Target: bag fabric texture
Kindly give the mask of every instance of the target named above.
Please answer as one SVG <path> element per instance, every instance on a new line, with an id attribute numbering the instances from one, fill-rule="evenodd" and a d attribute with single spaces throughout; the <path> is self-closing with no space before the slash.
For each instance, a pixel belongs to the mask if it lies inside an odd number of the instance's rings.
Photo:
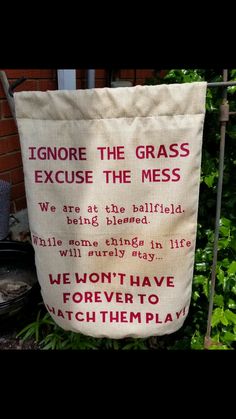
<path id="1" fill-rule="evenodd" d="M 29 220 L 38 278 L 45 306 L 57 324 L 64 329 L 96 337 L 122 338 L 127 337 L 144 337 L 174 333 L 182 326 L 188 313 L 191 297 L 197 222 L 203 127 L 205 112 L 206 82 L 151 86 L 142 86 L 69 91 L 23 92 L 14 94 L 17 121 L 21 145 Z"/>

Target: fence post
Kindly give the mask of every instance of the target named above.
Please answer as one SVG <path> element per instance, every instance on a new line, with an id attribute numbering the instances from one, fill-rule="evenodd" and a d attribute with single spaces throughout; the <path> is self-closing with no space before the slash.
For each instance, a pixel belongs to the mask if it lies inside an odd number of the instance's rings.
<path id="1" fill-rule="evenodd" d="M 223 182 L 224 160 L 225 143 L 226 125 L 229 119 L 229 106 L 227 100 L 227 86 L 223 88 L 222 99 L 222 103 L 220 107 L 220 145 L 219 168 L 219 175 L 217 189 L 217 199 L 216 208 L 215 229 L 214 241 L 213 254 L 213 259 L 211 277 L 211 285 L 209 301 L 209 305 L 207 325 L 207 329 L 205 337 L 204 344 L 205 349 L 209 348 L 213 343 L 210 338 L 211 332 L 211 327 L 213 306 L 215 290 L 216 274 L 217 259 L 218 245 L 219 236 L 220 220 L 221 211 L 222 191 Z M 223 81 L 227 83 L 228 74 L 228 70 L 223 70 Z"/>

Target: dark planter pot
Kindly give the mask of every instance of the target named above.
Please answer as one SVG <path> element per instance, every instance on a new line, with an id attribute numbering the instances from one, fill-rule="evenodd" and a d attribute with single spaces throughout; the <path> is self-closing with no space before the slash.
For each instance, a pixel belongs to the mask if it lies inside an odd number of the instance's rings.
<path id="1" fill-rule="evenodd" d="M 12 280 L 16 285 L 18 280 L 28 285 L 30 287 L 20 294 L 15 296 L 7 301 L 0 302 L 0 320 L 11 317 L 20 311 L 24 307 L 38 294 L 40 289 L 37 277 L 34 256 L 34 250 L 32 244 L 18 241 L 0 241 L 0 291 L 1 289 L 1 281 Z"/>

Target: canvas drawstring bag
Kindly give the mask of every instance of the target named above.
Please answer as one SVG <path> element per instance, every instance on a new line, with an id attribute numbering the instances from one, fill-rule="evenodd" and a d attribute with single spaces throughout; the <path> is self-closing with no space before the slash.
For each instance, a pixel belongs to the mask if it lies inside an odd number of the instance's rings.
<path id="1" fill-rule="evenodd" d="M 69 91 L 23 92 L 14 94 L 17 121 L 20 137 L 24 171 L 30 227 L 38 277 L 45 306 L 57 324 L 65 329 L 96 337 L 122 338 L 127 337 L 144 337 L 173 333 L 181 327 L 187 316 L 191 298 L 197 219 L 203 126 L 205 110 L 206 82 L 152 86 L 142 86 Z"/>

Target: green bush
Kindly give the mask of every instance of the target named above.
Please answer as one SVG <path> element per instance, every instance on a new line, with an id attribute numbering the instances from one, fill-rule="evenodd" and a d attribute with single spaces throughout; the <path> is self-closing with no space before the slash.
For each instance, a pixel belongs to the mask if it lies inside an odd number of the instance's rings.
<path id="1" fill-rule="evenodd" d="M 167 336 L 144 339 L 133 339 L 129 338 L 120 340 L 90 338 L 83 335 L 70 332 L 66 332 L 56 325 L 46 312 L 40 312 L 36 321 L 27 326 L 18 334 L 24 338 L 34 337 L 40 344 L 43 349 L 95 349 L 114 350 L 121 349 L 126 350 L 149 349 L 157 350 L 172 349 L 204 349 L 204 338 L 206 331 L 209 297 L 211 269 L 213 254 L 214 231 L 219 158 L 220 127 L 218 119 L 222 88 L 207 88 L 206 113 L 204 128 L 201 179 L 196 252 L 191 305 L 189 314 L 182 328 L 177 332 Z M 216 288 L 212 321 L 212 339 L 215 343 L 209 349 L 236 349 L 236 270 L 236 189 L 234 179 L 236 179 L 236 125 L 235 117 L 231 116 L 227 128 L 222 201 L 222 207 L 218 253 Z M 222 81 L 222 73 L 212 70 L 182 70 L 170 70 L 163 79 L 155 78 L 147 80 L 147 84 L 168 83 L 182 83 L 198 81 Z M 231 86 L 228 90 L 228 98 L 231 112 L 236 110 L 236 88 Z M 231 70 L 228 78 L 232 80 L 236 79 L 236 70 Z"/>

